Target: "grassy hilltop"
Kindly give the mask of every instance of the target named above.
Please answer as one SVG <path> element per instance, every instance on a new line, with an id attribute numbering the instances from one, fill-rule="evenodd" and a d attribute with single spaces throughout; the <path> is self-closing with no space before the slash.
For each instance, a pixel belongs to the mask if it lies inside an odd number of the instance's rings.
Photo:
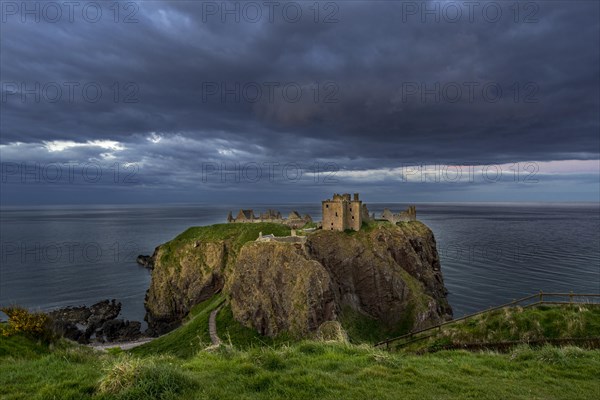
<path id="1" fill-rule="evenodd" d="M 217 296 L 194 308 L 184 325 L 159 339 L 126 352 L 115 349 L 105 353 L 61 340 L 49 346 L 21 336 L 0 337 L 0 398 L 7 399 L 302 399 L 310 398 L 329 399 L 397 399 L 400 392 L 405 399 L 457 398 L 461 399 L 595 399 L 600 389 L 600 350 L 586 350 L 575 347 L 556 348 L 548 346 L 537 348 L 518 346 L 503 354 L 494 352 L 441 351 L 424 355 L 413 354 L 418 348 L 393 352 L 375 349 L 371 345 L 309 340 L 294 342 L 285 338 L 265 339 L 234 321 L 228 312 L 219 313 L 219 335 L 227 344 L 218 348 L 210 347 L 207 324 L 209 312 L 221 303 L 222 298 Z M 554 337 L 569 336 L 576 332 L 584 336 L 598 335 L 599 308 L 577 306 L 573 307 L 543 307 L 518 312 L 519 322 L 531 313 L 535 332 L 545 332 Z M 475 326 L 467 324 L 452 325 L 451 337 L 462 336 L 471 339 L 509 339 L 523 328 L 525 334 L 532 334 L 522 322 L 517 328 L 497 329 L 498 316 L 480 320 Z M 574 321 L 570 331 L 562 332 L 554 319 L 558 314 L 563 321 Z M 429 347 L 432 343 L 423 343 L 421 349 Z"/>

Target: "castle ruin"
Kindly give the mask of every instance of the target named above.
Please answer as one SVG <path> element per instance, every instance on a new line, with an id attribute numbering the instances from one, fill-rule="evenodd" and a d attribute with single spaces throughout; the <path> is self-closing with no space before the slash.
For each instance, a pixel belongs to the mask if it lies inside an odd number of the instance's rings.
<path id="1" fill-rule="evenodd" d="M 397 213 L 393 213 L 387 208 L 385 208 L 380 219 L 385 220 L 395 224 L 399 222 L 403 222 L 416 221 L 416 208 L 413 204 L 404 211 Z"/>
<path id="2" fill-rule="evenodd" d="M 324 230 L 339 231 L 353 230 L 358 232 L 364 223 L 372 221 L 387 221 L 394 224 L 402 222 L 416 221 L 416 208 L 413 204 L 405 210 L 395 214 L 386 207 L 380 218 L 376 218 L 374 213 L 371 217 L 366 205 L 359 198 L 359 194 L 355 192 L 352 197 L 349 193 L 339 194 L 335 193 L 332 198 L 322 201 L 322 222 L 316 226 Z M 309 214 L 302 216 L 295 210 L 290 212 L 286 219 L 278 210 L 269 209 L 257 217 L 252 209 L 241 209 L 235 218 L 230 211 L 226 219 L 230 223 L 255 223 L 264 222 L 284 224 L 294 229 L 300 228 L 313 221 Z M 269 241 L 273 239 L 272 235 L 260 236 L 260 241 Z"/>
<path id="3" fill-rule="evenodd" d="M 327 230 L 342 231 L 349 230 L 360 231 L 363 222 L 368 222 L 370 219 L 367 207 L 359 198 L 359 194 L 355 192 L 352 200 L 350 194 L 346 193 L 344 194 L 334 194 L 332 199 L 328 199 L 322 202 L 322 229 Z"/>
<path id="4" fill-rule="evenodd" d="M 280 212 L 276 210 L 270 209 L 263 213 L 262 213 L 257 217 L 252 209 L 240 209 L 235 219 L 230 211 L 227 217 L 227 221 L 230 223 L 258 223 L 263 222 L 284 224 L 294 228 L 299 228 L 313 221 L 310 215 L 306 214 L 302 216 L 295 210 L 290 212 L 287 218 L 284 218 Z"/>

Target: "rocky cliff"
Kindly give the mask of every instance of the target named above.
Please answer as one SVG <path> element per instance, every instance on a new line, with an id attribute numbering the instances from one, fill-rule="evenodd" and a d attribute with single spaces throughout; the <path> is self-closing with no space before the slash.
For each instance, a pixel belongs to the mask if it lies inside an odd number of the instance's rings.
<path id="1" fill-rule="evenodd" d="M 274 336 L 282 332 L 289 332 L 296 336 L 303 336 L 317 329 L 321 323 L 336 318 L 336 305 L 332 277 L 322 264 L 308 257 L 302 244 L 271 242 L 253 242 L 243 246 L 227 283 L 227 288 L 234 317 L 245 326 L 252 327 L 263 335 Z"/>
<path id="2" fill-rule="evenodd" d="M 257 224 L 223 224 L 190 228 L 171 241 L 157 247 L 152 257 L 152 280 L 145 299 L 146 315 L 145 319 L 148 323 L 147 334 L 156 336 L 163 334 L 177 327 L 190 310 L 192 306 L 211 297 L 224 287 L 226 272 L 232 270 L 241 247 L 257 238 L 260 232 L 282 236 L 289 235 L 290 228 L 279 224 L 255 223 Z"/>
<path id="3" fill-rule="evenodd" d="M 173 258 L 168 256 L 169 247 L 159 247 L 155 255 L 160 267 L 153 272 L 151 284 L 146 296 L 145 306 L 147 311 L 146 318 L 150 329 L 149 334 L 159 335 L 167 332 L 178 326 L 180 322 L 187 314 L 192 306 L 209 298 L 223 288 L 224 278 L 224 268 L 227 262 L 228 244 L 223 240 L 212 242 L 206 242 L 194 241 L 175 246 Z"/>
<path id="4" fill-rule="evenodd" d="M 344 321 L 344 315 L 350 312 L 376 322 L 389 332 L 419 328 L 440 322 L 451 317 L 452 311 L 447 301 L 433 232 L 422 223 L 415 221 L 394 225 L 387 223 L 373 223 L 358 232 L 317 231 L 308 235 L 306 243 L 254 242 L 259 230 L 265 233 L 286 234 L 279 225 L 271 224 L 233 224 L 237 226 L 223 228 L 220 224 L 211 229 L 226 229 L 226 233 L 209 233 L 210 226 L 196 233 L 188 232 L 175 240 L 159 247 L 155 255 L 155 266 L 146 302 L 148 323 L 152 334 L 160 334 L 175 327 L 193 305 L 223 290 L 230 302 L 234 318 L 245 326 L 253 328 L 263 335 L 274 336 L 284 332 L 296 337 L 305 336 L 313 332 L 324 322 L 334 320 Z"/>

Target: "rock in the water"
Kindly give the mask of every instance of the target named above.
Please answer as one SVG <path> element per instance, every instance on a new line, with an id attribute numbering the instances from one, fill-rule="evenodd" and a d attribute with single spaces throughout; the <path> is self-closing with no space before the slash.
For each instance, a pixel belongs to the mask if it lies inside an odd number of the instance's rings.
<path id="1" fill-rule="evenodd" d="M 153 256 L 144 255 L 140 255 L 136 258 L 136 262 L 140 265 L 141 265 L 149 269 L 153 269 L 157 254 L 160 246 L 156 247 L 152 255 Z"/>
<path id="2" fill-rule="evenodd" d="M 140 331 L 141 323 L 136 321 L 130 321 L 116 320 L 121 310 L 121 303 L 113 299 L 112 301 L 106 300 L 97 303 L 89 307 L 84 306 L 76 307 L 67 307 L 55 310 L 48 313 L 53 322 L 53 328 L 56 333 L 66 338 L 83 343 L 89 343 L 92 339 L 102 341 L 129 340 L 129 338 L 138 338 L 142 335 Z"/>
<path id="3" fill-rule="evenodd" d="M 139 339 L 142 335 L 140 328 L 141 328 L 141 323 L 137 321 L 126 321 L 122 319 L 111 319 L 113 320 L 106 321 L 96 333 L 96 338 L 100 341 L 116 342 L 129 341 Z"/>
<path id="4" fill-rule="evenodd" d="M 52 318 L 57 319 L 62 321 L 76 324 L 79 323 L 86 323 L 91 314 L 90 308 L 83 306 L 78 307 L 67 307 L 55 310 L 48 313 Z"/>
<path id="5" fill-rule="evenodd" d="M 154 261 L 152 257 L 153 256 L 145 255 L 138 255 L 136 259 L 136 262 L 140 265 L 150 269 L 154 268 L 153 267 Z"/>
<path id="6" fill-rule="evenodd" d="M 90 319 L 101 322 L 115 318 L 120 314 L 122 304 L 114 299 L 110 301 L 106 300 L 96 303 L 89 308 L 91 313 L 91 317 L 87 320 L 90 321 Z"/>

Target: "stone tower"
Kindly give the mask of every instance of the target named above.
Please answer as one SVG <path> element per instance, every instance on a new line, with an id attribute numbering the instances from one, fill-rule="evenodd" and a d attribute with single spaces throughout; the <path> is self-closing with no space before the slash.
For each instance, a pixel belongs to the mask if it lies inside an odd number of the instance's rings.
<path id="1" fill-rule="evenodd" d="M 359 198 L 359 194 L 355 193 L 353 197 L 347 194 L 334 194 L 332 199 L 328 199 L 322 202 L 322 212 L 323 218 L 322 225 L 322 229 L 327 230 L 342 231 L 349 229 L 359 231 L 362 225 L 364 212 L 366 209 Z"/>

